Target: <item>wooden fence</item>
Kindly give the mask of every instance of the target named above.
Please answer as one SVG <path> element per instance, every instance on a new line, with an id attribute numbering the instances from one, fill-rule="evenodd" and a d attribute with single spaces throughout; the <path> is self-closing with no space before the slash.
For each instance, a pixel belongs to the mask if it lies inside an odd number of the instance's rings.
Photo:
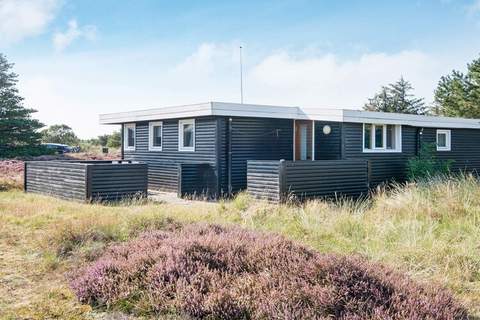
<path id="1" fill-rule="evenodd" d="M 249 160 L 247 167 L 247 189 L 249 194 L 255 197 L 275 202 L 282 202 L 292 199 L 300 200 L 313 198 L 336 197 L 344 196 L 351 197 L 357 197 L 362 195 L 368 193 L 369 179 L 369 166 L 367 160 L 331 160 L 309 161 L 269 161 Z"/>
<path id="2" fill-rule="evenodd" d="M 30 192 L 50 195 L 58 197 L 63 199 L 85 201 L 104 201 L 119 200 L 134 197 L 145 197 L 147 194 L 147 165 L 144 163 L 138 163 L 130 161 L 78 161 L 74 160 L 62 161 L 53 160 L 55 161 L 29 161 L 25 162 L 25 175 L 24 188 L 26 192 Z"/>

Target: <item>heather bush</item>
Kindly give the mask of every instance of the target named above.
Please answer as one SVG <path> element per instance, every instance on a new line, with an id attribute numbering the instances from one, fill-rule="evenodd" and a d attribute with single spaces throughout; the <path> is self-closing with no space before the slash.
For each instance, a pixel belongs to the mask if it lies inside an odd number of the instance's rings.
<path id="1" fill-rule="evenodd" d="M 77 270 L 69 275 L 70 286 L 82 303 L 141 314 L 181 314 L 196 318 L 221 319 L 325 319 L 329 318 L 348 319 L 467 319 L 466 310 L 444 289 L 429 285 L 421 285 L 383 265 L 369 262 L 358 256 L 347 256 L 319 253 L 277 235 L 260 233 L 237 228 L 214 225 L 193 224 L 182 228 L 175 228 L 168 231 L 150 231 L 142 233 L 136 239 L 109 247 L 97 260 Z"/>

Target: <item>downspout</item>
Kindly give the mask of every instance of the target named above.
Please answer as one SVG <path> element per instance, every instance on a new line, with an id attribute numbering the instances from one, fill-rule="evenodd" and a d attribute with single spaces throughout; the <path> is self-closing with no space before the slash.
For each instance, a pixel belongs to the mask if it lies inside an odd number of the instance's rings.
<path id="1" fill-rule="evenodd" d="M 228 185 L 228 195 L 231 196 L 232 194 L 232 118 L 229 118 L 228 121 L 228 133 L 227 131 L 228 137 L 228 144 L 227 163 Z"/>
<path id="2" fill-rule="evenodd" d="M 417 157 L 420 153 L 421 145 L 422 141 L 422 137 L 424 128 L 417 128 L 416 143 L 416 150 L 415 154 Z"/>
<path id="3" fill-rule="evenodd" d="M 124 160 L 124 124 L 121 124 L 121 128 L 120 132 L 121 136 L 121 160 Z"/>

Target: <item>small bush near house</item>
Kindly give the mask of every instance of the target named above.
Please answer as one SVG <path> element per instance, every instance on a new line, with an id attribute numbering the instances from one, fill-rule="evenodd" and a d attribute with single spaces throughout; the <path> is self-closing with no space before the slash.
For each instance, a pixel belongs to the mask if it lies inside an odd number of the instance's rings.
<path id="1" fill-rule="evenodd" d="M 427 179 L 436 176 L 443 175 L 447 175 L 450 173 L 450 169 L 453 162 L 452 160 L 441 160 L 436 157 L 435 152 L 435 143 L 422 143 L 420 149 L 418 156 L 415 157 L 408 160 L 407 165 L 407 175 L 409 179 L 413 181 Z"/>
<path id="2" fill-rule="evenodd" d="M 70 285 L 81 302 L 138 314 L 160 314 L 177 313 L 196 318 L 225 319 L 323 319 L 329 318 L 348 319 L 467 319 L 467 312 L 446 290 L 429 285 L 421 285 L 385 266 L 368 262 L 362 258 L 319 253 L 279 236 L 249 231 L 239 228 L 193 224 L 179 230 L 167 231 L 152 231 L 141 234 L 137 239 L 111 247 L 94 262 L 70 274 Z"/>

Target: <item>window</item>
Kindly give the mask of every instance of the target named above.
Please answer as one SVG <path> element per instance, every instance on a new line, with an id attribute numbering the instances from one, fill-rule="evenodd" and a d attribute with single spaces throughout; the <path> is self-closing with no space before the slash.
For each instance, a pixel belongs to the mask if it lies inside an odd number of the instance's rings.
<path id="1" fill-rule="evenodd" d="M 193 119 L 188 119 L 186 120 L 179 120 L 179 148 L 178 146 L 179 151 L 194 151 L 195 149 L 195 120 Z"/>
<path id="2" fill-rule="evenodd" d="M 437 130 L 436 133 L 436 139 L 437 151 L 450 151 L 451 149 L 451 131 L 449 130 Z"/>
<path id="3" fill-rule="evenodd" d="M 129 124 L 125 124 L 124 127 L 124 150 L 135 150 L 135 124 L 133 123 Z"/>
<path id="4" fill-rule="evenodd" d="M 363 129 L 363 152 L 401 152 L 401 125 L 369 124 L 364 124 Z"/>
<path id="5" fill-rule="evenodd" d="M 150 122 L 149 125 L 149 150 L 152 151 L 162 151 L 162 137 L 163 123 L 161 122 Z"/>

